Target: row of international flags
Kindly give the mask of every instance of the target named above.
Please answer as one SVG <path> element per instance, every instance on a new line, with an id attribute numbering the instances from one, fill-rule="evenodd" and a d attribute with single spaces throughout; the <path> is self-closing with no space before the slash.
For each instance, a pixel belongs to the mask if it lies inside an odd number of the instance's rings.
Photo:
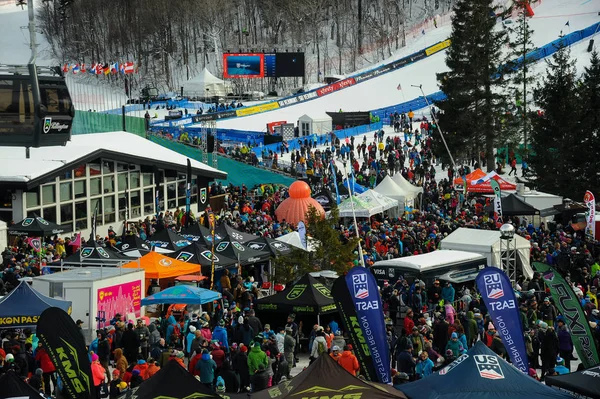
<path id="1" fill-rule="evenodd" d="M 94 63 L 86 65 L 85 63 L 65 63 L 62 68 L 63 73 L 73 72 L 73 74 L 86 73 L 94 75 L 126 74 L 130 74 L 137 73 L 139 65 L 135 65 L 134 62 L 116 62 L 114 63 Z"/>

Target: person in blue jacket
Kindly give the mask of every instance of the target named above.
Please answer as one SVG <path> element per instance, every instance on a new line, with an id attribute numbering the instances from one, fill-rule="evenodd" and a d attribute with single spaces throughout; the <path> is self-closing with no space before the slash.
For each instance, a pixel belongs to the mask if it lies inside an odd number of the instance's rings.
<path id="1" fill-rule="evenodd" d="M 566 374 L 570 373 L 570 370 L 566 367 L 565 366 L 565 362 L 563 358 L 559 357 L 558 357 L 556 361 L 555 371 L 560 375 Z"/>
<path id="2" fill-rule="evenodd" d="M 225 322 L 221 319 L 219 322 L 219 324 L 214 330 L 212 334 L 212 339 L 218 342 L 219 342 L 220 346 L 223 347 L 226 352 L 229 350 L 228 337 L 227 331 L 225 327 Z"/>
<path id="3" fill-rule="evenodd" d="M 443 287 L 441 295 L 443 300 L 444 300 L 444 304 L 445 303 L 453 304 L 455 297 L 455 290 L 451 283 L 447 282 L 445 287 Z"/>
<path id="4" fill-rule="evenodd" d="M 166 332 L 166 336 L 165 338 L 167 343 L 170 343 L 171 341 L 171 336 L 173 333 L 175 329 L 175 326 L 177 323 L 173 315 L 170 315 L 167 321 L 169 323 L 168 324 Z"/>
<path id="5" fill-rule="evenodd" d="M 419 356 L 420 359 L 416 366 L 415 371 L 418 378 L 420 379 L 432 374 L 434 365 L 433 361 L 429 357 L 427 351 L 423 351 Z"/>

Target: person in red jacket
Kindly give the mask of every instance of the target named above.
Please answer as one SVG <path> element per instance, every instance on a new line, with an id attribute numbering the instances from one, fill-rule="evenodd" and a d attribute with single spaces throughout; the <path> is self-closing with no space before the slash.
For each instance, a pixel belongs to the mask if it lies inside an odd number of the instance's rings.
<path id="1" fill-rule="evenodd" d="M 356 357 L 352 352 L 352 345 L 346 345 L 343 352 L 338 360 L 338 364 L 339 364 L 347 371 L 355 377 L 360 369 L 358 361 Z"/>
<path id="2" fill-rule="evenodd" d="M 35 360 L 39 365 L 43 372 L 43 377 L 45 394 L 49 396 L 52 392 L 50 382 L 52 379 L 52 386 L 56 387 L 57 382 L 55 374 L 56 369 L 53 363 L 44 347 L 39 342 L 37 352 L 36 350 Z"/>
<path id="3" fill-rule="evenodd" d="M 404 328 L 406 335 L 408 335 L 412 334 L 412 330 L 415 325 L 413 318 L 414 315 L 412 309 L 409 308 L 404 319 Z"/>
<path id="4" fill-rule="evenodd" d="M 218 343 L 213 343 L 213 348 L 211 354 L 213 359 L 217 365 L 217 370 L 220 370 L 225 360 L 225 353 Z"/>
<path id="5" fill-rule="evenodd" d="M 195 376 L 199 376 L 200 372 L 196 367 L 197 362 L 201 359 L 202 355 L 202 354 L 201 350 L 195 352 L 195 356 L 190 359 L 188 367 L 188 371 L 194 375 Z"/>
<path id="6" fill-rule="evenodd" d="M 142 379 L 146 379 L 144 377 L 148 368 L 148 365 L 146 361 L 142 359 L 141 359 L 139 360 L 138 360 L 136 365 L 134 366 L 133 370 L 139 370 L 140 372 L 139 374 Z"/>

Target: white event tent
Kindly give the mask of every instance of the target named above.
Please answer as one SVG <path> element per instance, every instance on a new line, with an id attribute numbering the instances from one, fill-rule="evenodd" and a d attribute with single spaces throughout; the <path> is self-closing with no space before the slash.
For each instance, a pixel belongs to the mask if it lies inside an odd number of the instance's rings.
<path id="1" fill-rule="evenodd" d="M 197 76 L 183 83 L 183 95 L 192 97 L 193 96 L 202 97 L 225 96 L 232 91 L 230 84 L 216 77 L 209 72 L 207 68 L 204 68 Z"/>
<path id="2" fill-rule="evenodd" d="M 480 254 L 486 257 L 488 265 L 502 268 L 501 253 L 501 244 L 500 231 L 496 231 L 464 228 L 459 228 L 442 240 L 440 244 L 440 249 L 466 251 Z M 515 235 L 513 239 L 516 241 L 517 265 L 528 279 L 533 277 L 533 270 L 530 264 L 530 251 L 531 245 L 529 241 L 519 235 Z M 515 244 L 511 243 L 511 246 Z"/>

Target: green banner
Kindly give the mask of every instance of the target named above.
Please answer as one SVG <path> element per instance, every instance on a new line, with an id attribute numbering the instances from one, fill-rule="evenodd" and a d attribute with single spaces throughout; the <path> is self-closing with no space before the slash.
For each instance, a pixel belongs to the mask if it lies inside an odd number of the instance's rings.
<path id="1" fill-rule="evenodd" d="M 532 264 L 536 270 L 540 272 L 544 281 L 549 288 L 555 304 L 565 319 L 566 324 L 570 331 L 573 343 L 581 361 L 586 369 L 590 368 L 599 364 L 600 362 L 594 339 L 588 322 L 583 309 L 576 295 L 573 290 L 560 274 L 547 264 L 536 262 Z"/>

